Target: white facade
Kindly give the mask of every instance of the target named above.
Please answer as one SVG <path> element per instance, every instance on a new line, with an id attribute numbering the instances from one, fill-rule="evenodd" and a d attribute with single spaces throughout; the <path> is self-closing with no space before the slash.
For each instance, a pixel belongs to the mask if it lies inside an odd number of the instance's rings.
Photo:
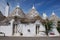
<path id="1" fill-rule="evenodd" d="M 45 34 L 44 31 L 45 33 L 45 29 L 43 25 L 38 21 L 34 22 L 36 23 L 23 24 L 17 24 L 19 25 L 15 27 L 18 28 L 14 30 L 15 31 L 14 36 L 27 36 L 32 36 L 41 35 L 41 33 Z M 6 33 L 5 34 L 5 36 L 13 36 L 12 34 L 13 34 L 13 22 L 15 21 L 11 20 L 10 23 L 12 24 L 4 26 L 0 26 L 0 32 Z M 39 25 L 39 29 L 36 29 L 36 25 Z M 22 32 L 23 35 L 21 35 Z M 37 35 L 36 33 L 37 30 Z M 16 31 L 17 31 L 17 32 L 16 33 Z M 42 34 L 42 36 L 43 36 L 43 35 Z"/>
<path id="2" fill-rule="evenodd" d="M 5 34 L 5 36 L 12 36 L 12 32 L 13 28 L 12 30 L 13 26 L 13 20 L 11 20 L 9 25 L 1 26 L 0 27 L 0 32 L 6 33 Z"/>

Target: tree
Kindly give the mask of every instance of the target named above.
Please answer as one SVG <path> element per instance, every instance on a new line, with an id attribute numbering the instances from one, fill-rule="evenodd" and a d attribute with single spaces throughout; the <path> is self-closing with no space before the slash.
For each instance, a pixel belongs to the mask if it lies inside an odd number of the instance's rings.
<path id="1" fill-rule="evenodd" d="M 60 34 L 60 21 L 58 21 L 57 24 L 57 26 L 58 24 L 57 29 Z"/>
<path id="2" fill-rule="evenodd" d="M 60 27 L 57 27 L 58 32 L 60 33 Z"/>
<path id="3" fill-rule="evenodd" d="M 52 27 L 53 23 L 51 20 L 50 22 L 47 18 L 47 21 L 46 19 L 44 23 L 46 30 L 46 31 L 47 36 Z"/>

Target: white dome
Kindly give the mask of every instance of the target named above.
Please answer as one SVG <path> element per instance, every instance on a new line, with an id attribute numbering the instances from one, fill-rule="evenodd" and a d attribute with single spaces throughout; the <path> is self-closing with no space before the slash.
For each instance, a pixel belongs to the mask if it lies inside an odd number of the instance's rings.
<path id="1" fill-rule="evenodd" d="M 34 4 L 32 8 L 33 9 L 35 9 Z"/>
<path id="2" fill-rule="evenodd" d="M 52 15 L 55 15 L 54 11 L 53 10 Z"/>
<path id="3" fill-rule="evenodd" d="M 17 7 L 20 7 L 18 4 Z"/>
<path id="4" fill-rule="evenodd" d="M 47 17 L 46 13 L 43 13 L 43 19 L 46 19 Z"/>

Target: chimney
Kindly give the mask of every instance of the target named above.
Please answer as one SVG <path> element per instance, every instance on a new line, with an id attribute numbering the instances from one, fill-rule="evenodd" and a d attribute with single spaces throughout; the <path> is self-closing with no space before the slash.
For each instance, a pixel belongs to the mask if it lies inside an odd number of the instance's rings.
<path id="1" fill-rule="evenodd" d="M 8 17 L 9 13 L 9 3 L 7 1 L 7 4 L 5 8 L 5 16 Z"/>

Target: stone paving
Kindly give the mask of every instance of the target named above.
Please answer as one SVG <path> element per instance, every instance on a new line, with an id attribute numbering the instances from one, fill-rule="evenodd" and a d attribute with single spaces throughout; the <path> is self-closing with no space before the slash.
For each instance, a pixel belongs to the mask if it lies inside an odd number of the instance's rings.
<path id="1" fill-rule="evenodd" d="M 60 36 L 58 37 L 0 37 L 0 40 L 60 40 Z"/>

